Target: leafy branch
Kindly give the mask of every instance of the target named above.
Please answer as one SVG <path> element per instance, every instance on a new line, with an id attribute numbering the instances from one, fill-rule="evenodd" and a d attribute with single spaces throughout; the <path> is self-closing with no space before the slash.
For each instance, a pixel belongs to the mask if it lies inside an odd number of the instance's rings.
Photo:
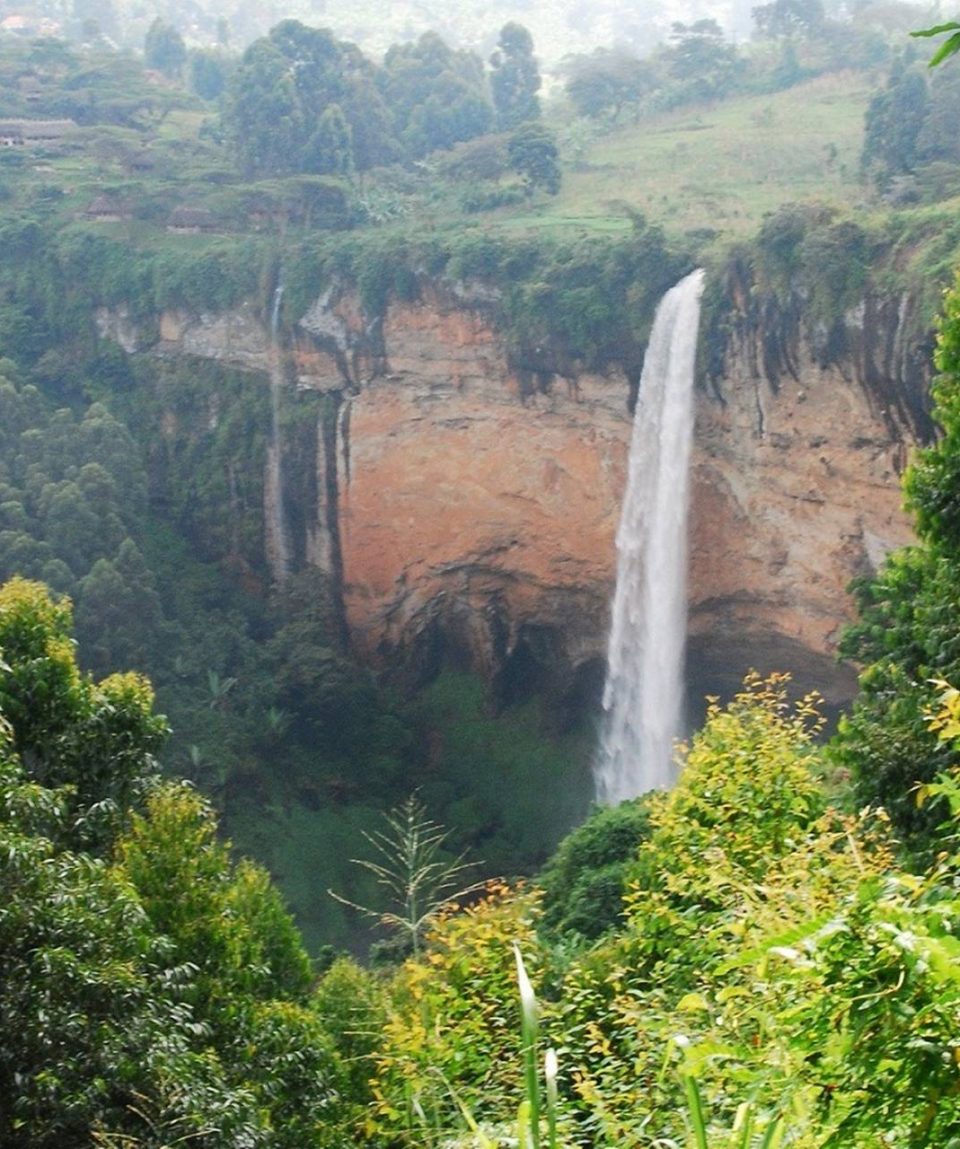
<path id="1" fill-rule="evenodd" d="M 928 38 L 947 33 L 952 33 L 939 47 L 929 62 L 929 67 L 935 67 L 951 56 L 960 51 L 960 23 L 953 21 L 925 29 L 913 31 L 909 35 L 919 38 Z"/>

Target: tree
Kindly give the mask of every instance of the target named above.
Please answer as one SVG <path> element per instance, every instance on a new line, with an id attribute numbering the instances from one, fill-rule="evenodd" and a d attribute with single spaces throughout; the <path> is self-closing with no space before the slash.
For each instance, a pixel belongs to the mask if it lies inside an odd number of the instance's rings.
<path id="1" fill-rule="evenodd" d="M 960 163 L 960 139 L 954 128 L 960 118 L 960 70 L 952 68 L 942 70 L 934 75 L 930 87 L 929 106 L 917 139 L 916 150 L 918 164 L 924 165 L 937 162 Z"/>
<path id="2" fill-rule="evenodd" d="M 154 577 L 133 540 L 126 537 L 112 559 L 99 558 L 80 582 L 77 610 L 77 632 L 86 653 L 86 664 L 97 673 L 105 674 L 119 666 L 136 666 L 142 670 L 149 657 L 151 644 L 156 642 L 161 630 L 163 615 Z"/>
<path id="3" fill-rule="evenodd" d="M 13 1149 L 28 1144 L 39 1149 L 78 1149 L 91 1145 L 94 1132 L 131 1136 L 137 1144 L 156 1145 L 149 1135 L 188 1136 L 199 1145 L 212 1145 L 203 1132 L 214 1112 L 203 1103 L 218 1089 L 223 1127 L 232 1128 L 254 1115 L 209 1060 L 205 1065 L 191 1051 L 191 1010 L 177 994 L 158 993 L 155 964 L 163 958 L 165 942 L 153 932 L 130 882 L 116 868 L 56 844 L 65 829 L 64 795 L 27 780 L 5 732 L 0 749 L 0 965 L 5 973 L 0 981 L 0 1148 Z M 181 977 L 181 992 L 190 979 Z"/>
<path id="4" fill-rule="evenodd" d="M 241 1144 L 293 1149 L 315 1144 L 334 1117 L 340 1067 L 320 1017 L 308 1004 L 312 970 L 292 920 L 265 872 L 249 862 L 233 863 L 229 844 L 218 840 L 216 820 L 208 804 L 184 783 L 158 783 L 151 759 L 166 724 L 152 713 L 151 687 L 136 675 L 116 675 L 96 685 L 77 668 L 70 632 L 70 604 L 55 600 L 38 584 L 17 580 L 0 589 L 0 969 L 0 1149 L 84 1149 L 94 1143 L 155 1149 L 181 1142 L 208 1149 Z"/>
<path id="5" fill-rule="evenodd" d="M 836 761 L 851 771 L 859 800 L 884 805 L 908 846 L 921 853 L 932 848 L 931 834 L 946 812 L 937 806 L 918 807 L 914 787 L 960 761 L 957 745 L 939 741 L 926 716 L 935 710 L 937 690 L 933 680 L 960 681 L 960 651 L 956 623 L 960 606 L 960 514 L 957 509 L 960 486 L 960 280 L 945 298 L 934 361 L 938 372 L 933 388 L 934 418 L 944 432 L 936 444 L 918 453 L 903 482 L 908 506 L 915 516 L 919 544 L 892 554 L 878 574 L 854 585 L 859 618 L 843 637 L 840 653 L 863 664 L 858 698 L 831 746 Z"/>
<path id="6" fill-rule="evenodd" d="M 219 99 L 226 89 L 229 70 L 228 58 L 221 52 L 197 50 L 190 53 L 189 59 L 190 71 L 190 87 L 201 98 L 211 102 Z"/>
<path id="7" fill-rule="evenodd" d="M 147 32 L 144 44 L 144 55 L 147 66 L 156 69 L 171 78 L 180 78 L 187 59 L 187 51 L 183 38 L 177 29 L 157 17 L 153 22 Z"/>
<path id="8" fill-rule="evenodd" d="M 354 163 L 352 132 L 339 104 L 330 104 L 323 112 L 312 135 L 306 144 L 305 165 L 310 171 L 320 174 L 347 175 L 352 174 Z"/>
<path id="9" fill-rule="evenodd" d="M 530 120 L 538 119 L 541 113 L 540 102 L 537 94 L 542 84 L 537 64 L 533 54 L 533 40 L 528 30 L 520 24 L 512 22 L 503 26 L 498 39 L 498 47 L 491 57 L 491 89 L 500 130 L 510 130 Z"/>
<path id="10" fill-rule="evenodd" d="M 241 166 L 248 175 L 307 172 L 330 170 L 314 136 L 324 112 L 336 104 L 349 127 L 352 144 L 351 164 L 359 171 L 390 160 L 396 155 L 388 111 L 376 84 L 376 69 L 354 45 L 337 40 L 328 30 L 309 28 L 295 20 L 285 20 L 247 48 L 231 80 L 224 100 L 223 123 Z"/>
<path id="11" fill-rule="evenodd" d="M 493 111 L 487 93 L 482 60 L 470 51 L 454 51 L 435 33 L 425 33 L 417 42 L 392 47 L 386 54 L 380 83 L 394 115 L 398 133 L 411 154 L 418 157 L 440 148 L 449 148 L 458 142 L 479 136 L 489 131 L 493 122 Z"/>
<path id="12" fill-rule="evenodd" d="M 554 134 L 541 124 L 527 123 L 512 133 L 507 144 L 510 166 L 523 177 L 529 196 L 540 187 L 553 196 L 559 192 L 562 177 L 559 165 L 559 153 Z"/>
<path id="13" fill-rule="evenodd" d="M 672 46 L 668 53 L 669 70 L 677 85 L 679 94 L 684 101 L 713 99 L 729 91 L 737 70 L 739 59 L 735 46 L 725 42 L 722 28 L 713 18 L 705 18 L 688 25 L 678 22 L 673 23 L 670 35 Z"/>
<path id="14" fill-rule="evenodd" d="M 929 109 L 929 97 L 926 79 L 917 67 L 907 67 L 901 59 L 894 62 L 884 88 L 872 97 L 865 114 L 865 130 L 861 161 L 862 170 L 872 173 L 881 187 L 886 187 L 894 176 L 912 172 L 916 166 L 920 134 Z"/>
<path id="15" fill-rule="evenodd" d="M 97 684 L 79 672 L 71 642 L 72 610 L 68 600 L 55 601 L 43 585 L 16 578 L 0 588 L 0 652 L 5 664 L 0 670 L 0 711 L 10 725 L 13 747 L 32 779 L 50 788 L 70 787 L 69 809 L 73 818 L 73 842 L 101 850 L 110 843 L 157 768 L 154 757 L 167 731 L 164 719 L 152 713 L 153 693 L 145 679 L 133 674 L 115 674 Z"/>
<path id="16" fill-rule="evenodd" d="M 753 8 L 752 12 L 758 36 L 771 39 L 802 37 L 807 37 L 817 32 L 825 22 L 825 14 L 822 0 L 772 0 L 772 2 Z"/>
<path id="17" fill-rule="evenodd" d="M 543 923 L 551 933 L 593 939 L 616 927 L 621 919 L 627 876 L 634 863 L 639 846 L 649 836 L 650 820 L 647 798 L 620 803 L 617 807 L 597 808 L 585 822 L 563 839 L 537 879 L 543 890 Z"/>
<path id="18" fill-rule="evenodd" d="M 657 80 L 652 66 L 621 50 L 596 49 L 591 55 L 574 57 L 567 66 L 568 76 L 565 87 L 567 94 L 580 114 L 596 118 L 607 114 L 612 122 L 617 122 L 624 108 L 631 108 L 636 118 L 643 97 L 655 88 Z"/>
<path id="19" fill-rule="evenodd" d="M 298 105 L 296 89 L 290 75 L 289 62 L 270 39 L 261 39 L 250 45 L 245 52 L 229 86 L 223 114 L 225 126 L 243 171 L 250 176 L 270 171 L 285 172 L 297 170 L 299 163 L 299 151 L 305 138 L 304 117 Z"/>

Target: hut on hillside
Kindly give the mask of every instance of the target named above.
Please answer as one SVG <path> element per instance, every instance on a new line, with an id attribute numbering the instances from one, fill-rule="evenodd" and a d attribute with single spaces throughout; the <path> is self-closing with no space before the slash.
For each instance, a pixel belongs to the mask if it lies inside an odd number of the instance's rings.
<path id="1" fill-rule="evenodd" d="M 132 208 L 128 201 L 122 199 L 118 196 L 103 193 L 92 200 L 81 214 L 81 218 L 89 221 L 102 222 L 123 222 L 132 219 Z"/>
<path id="2" fill-rule="evenodd" d="M 202 207 L 187 205 L 182 205 L 173 209 L 169 217 L 166 230 L 171 233 L 186 234 L 193 234 L 212 233 L 218 230 L 217 221 L 212 212 Z"/>

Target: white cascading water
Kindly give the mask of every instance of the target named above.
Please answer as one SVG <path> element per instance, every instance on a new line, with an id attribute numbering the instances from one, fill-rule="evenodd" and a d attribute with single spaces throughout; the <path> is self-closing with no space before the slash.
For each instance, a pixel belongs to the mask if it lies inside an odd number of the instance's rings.
<path id="1" fill-rule="evenodd" d="M 666 789 L 674 783 L 673 745 L 682 725 L 684 656 L 687 618 L 686 589 L 689 466 L 694 418 L 693 385 L 703 270 L 696 270 L 667 292 L 658 307 L 644 362 L 630 448 L 627 488 L 617 536 L 618 563 L 604 696 L 604 731 L 594 774 L 599 802 L 611 805 L 654 789 Z"/>
<path id="2" fill-rule="evenodd" d="M 264 494 L 265 540 L 268 562 L 274 581 L 280 585 L 285 582 L 290 570 L 290 560 L 282 477 L 282 450 L 279 413 L 280 393 L 284 381 L 282 355 L 279 340 L 279 321 L 284 289 L 281 281 L 274 291 L 271 321 L 270 376 L 271 436 L 268 444 Z"/>

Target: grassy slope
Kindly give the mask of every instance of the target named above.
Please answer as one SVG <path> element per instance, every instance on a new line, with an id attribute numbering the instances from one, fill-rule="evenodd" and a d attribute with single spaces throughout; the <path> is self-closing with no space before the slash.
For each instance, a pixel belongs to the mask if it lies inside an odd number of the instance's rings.
<path id="1" fill-rule="evenodd" d="M 630 226 L 621 205 L 628 203 L 678 236 L 696 229 L 712 229 L 732 238 L 752 235 L 764 216 L 785 202 L 817 199 L 850 208 L 864 202 L 865 190 L 858 177 L 864 113 L 873 86 L 865 73 L 842 73 L 819 78 L 779 93 L 739 97 L 726 102 L 671 111 L 594 139 L 576 168 L 566 171 L 560 195 L 530 211 L 501 214 L 501 224 L 509 228 L 543 227 L 580 230 L 613 230 Z"/>

